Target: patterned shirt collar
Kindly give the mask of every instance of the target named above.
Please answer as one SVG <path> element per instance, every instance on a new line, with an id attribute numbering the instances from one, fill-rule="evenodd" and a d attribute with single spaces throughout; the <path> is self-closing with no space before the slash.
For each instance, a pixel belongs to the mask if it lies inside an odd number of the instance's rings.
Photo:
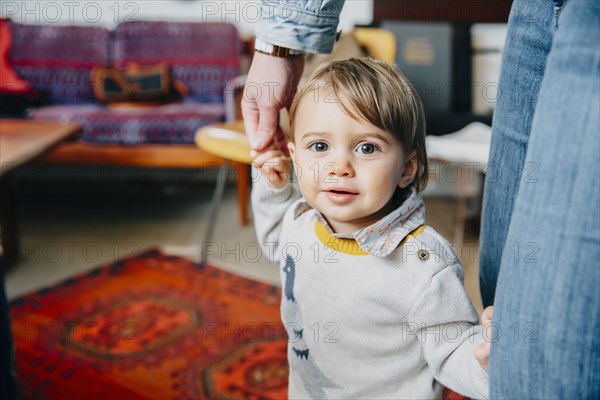
<path id="1" fill-rule="evenodd" d="M 354 239 L 363 250 L 374 256 L 381 257 L 385 257 L 391 254 L 398 246 L 405 237 L 420 226 L 424 224 L 425 220 L 425 209 L 423 200 L 413 187 L 407 199 L 395 210 L 380 220 L 369 226 L 360 229 L 351 234 L 343 234 L 333 233 L 332 229 L 321 213 L 315 209 L 315 215 L 319 221 L 333 237 L 345 239 Z M 294 211 L 294 220 L 306 212 L 313 209 L 306 201 L 301 201 L 297 205 Z"/>

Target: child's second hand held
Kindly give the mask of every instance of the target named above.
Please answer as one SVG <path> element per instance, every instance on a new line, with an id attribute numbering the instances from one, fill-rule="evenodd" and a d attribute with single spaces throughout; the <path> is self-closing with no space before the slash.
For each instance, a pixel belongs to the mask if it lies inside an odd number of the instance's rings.
<path id="1" fill-rule="evenodd" d="M 475 356 L 477 360 L 485 371 L 488 372 L 488 364 L 490 348 L 490 342 L 488 337 L 485 342 L 478 345 L 475 350 Z M 489 306 L 482 312 L 481 319 L 481 323 L 484 327 L 484 329 L 488 329 L 492 322 L 493 310 L 493 306 Z M 486 337 L 492 333 L 488 333 L 483 335 Z"/>
<path id="2" fill-rule="evenodd" d="M 272 188 L 278 189 L 283 187 L 290 181 L 291 165 L 291 159 L 285 155 L 282 151 L 273 149 L 272 148 L 261 152 L 252 151 L 251 154 L 254 157 L 252 163 L 261 170 L 262 176 L 258 179 L 267 179 L 268 185 Z"/>

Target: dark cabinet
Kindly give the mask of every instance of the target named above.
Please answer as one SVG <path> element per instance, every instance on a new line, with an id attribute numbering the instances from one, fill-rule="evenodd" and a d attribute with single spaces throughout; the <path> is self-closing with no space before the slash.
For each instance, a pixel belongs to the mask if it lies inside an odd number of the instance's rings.
<path id="1" fill-rule="evenodd" d="M 432 22 L 436 21 L 453 22 L 488 23 L 497 22 L 507 22 L 512 2 L 512 0 L 374 0 L 374 22 L 385 20 L 422 21 Z"/>

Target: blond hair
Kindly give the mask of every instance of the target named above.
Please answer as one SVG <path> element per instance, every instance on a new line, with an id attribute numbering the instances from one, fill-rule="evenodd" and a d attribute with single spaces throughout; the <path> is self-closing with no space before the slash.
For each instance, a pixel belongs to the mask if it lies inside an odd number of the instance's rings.
<path id="1" fill-rule="evenodd" d="M 295 97 L 289 112 L 291 133 L 293 141 L 296 112 L 300 101 L 310 92 L 323 89 L 331 90 L 340 102 L 342 109 L 353 119 L 366 121 L 396 137 L 402 145 L 407 157 L 414 149 L 417 160 L 417 171 L 412 184 L 419 192 L 426 187 L 428 176 L 428 167 L 425 143 L 425 119 L 423 106 L 417 93 L 406 77 L 398 70 L 382 62 L 367 58 L 352 58 L 344 60 L 330 62 L 318 68 L 313 74 L 306 85 L 302 86 Z"/>

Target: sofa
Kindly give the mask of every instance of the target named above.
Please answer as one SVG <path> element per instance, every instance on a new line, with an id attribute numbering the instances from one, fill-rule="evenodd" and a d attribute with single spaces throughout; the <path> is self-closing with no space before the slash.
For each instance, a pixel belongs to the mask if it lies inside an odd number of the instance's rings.
<path id="1" fill-rule="evenodd" d="M 221 165 L 222 160 L 197 148 L 194 144 L 195 131 L 205 125 L 226 120 L 225 91 L 227 82 L 240 75 L 244 45 L 234 25 L 228 23 L 208 22 L 125 21 L 112 30 L 97 26 L 30 25 L 8 21 L 12 37 L 8 60 L 17 76 L 28 84 L 31 89 L 39 94 L 41 105 L 28 109 L 27 117 L 35 120 L 73 122 L 80 124 L 83 130 L 76 140 L 62 144 L 41 162 L 83 165 L 119 165 L 160 168 L 201 168 Z M 165 62 L 169 65 L 172 78 L 186 86 L 186 95 L 176 101 L 163 104 L 104 104 L 95 98 L 90 72 L 95 66 L 110 66 L 120 68 L 133 64 L 147 66 Z M 246 177 L 238 177 L 238 191 L 241 196 L 247 196 L 248 184 Z M 243 223 L 247 222 L 246 210 L 241 210 Z"/>

